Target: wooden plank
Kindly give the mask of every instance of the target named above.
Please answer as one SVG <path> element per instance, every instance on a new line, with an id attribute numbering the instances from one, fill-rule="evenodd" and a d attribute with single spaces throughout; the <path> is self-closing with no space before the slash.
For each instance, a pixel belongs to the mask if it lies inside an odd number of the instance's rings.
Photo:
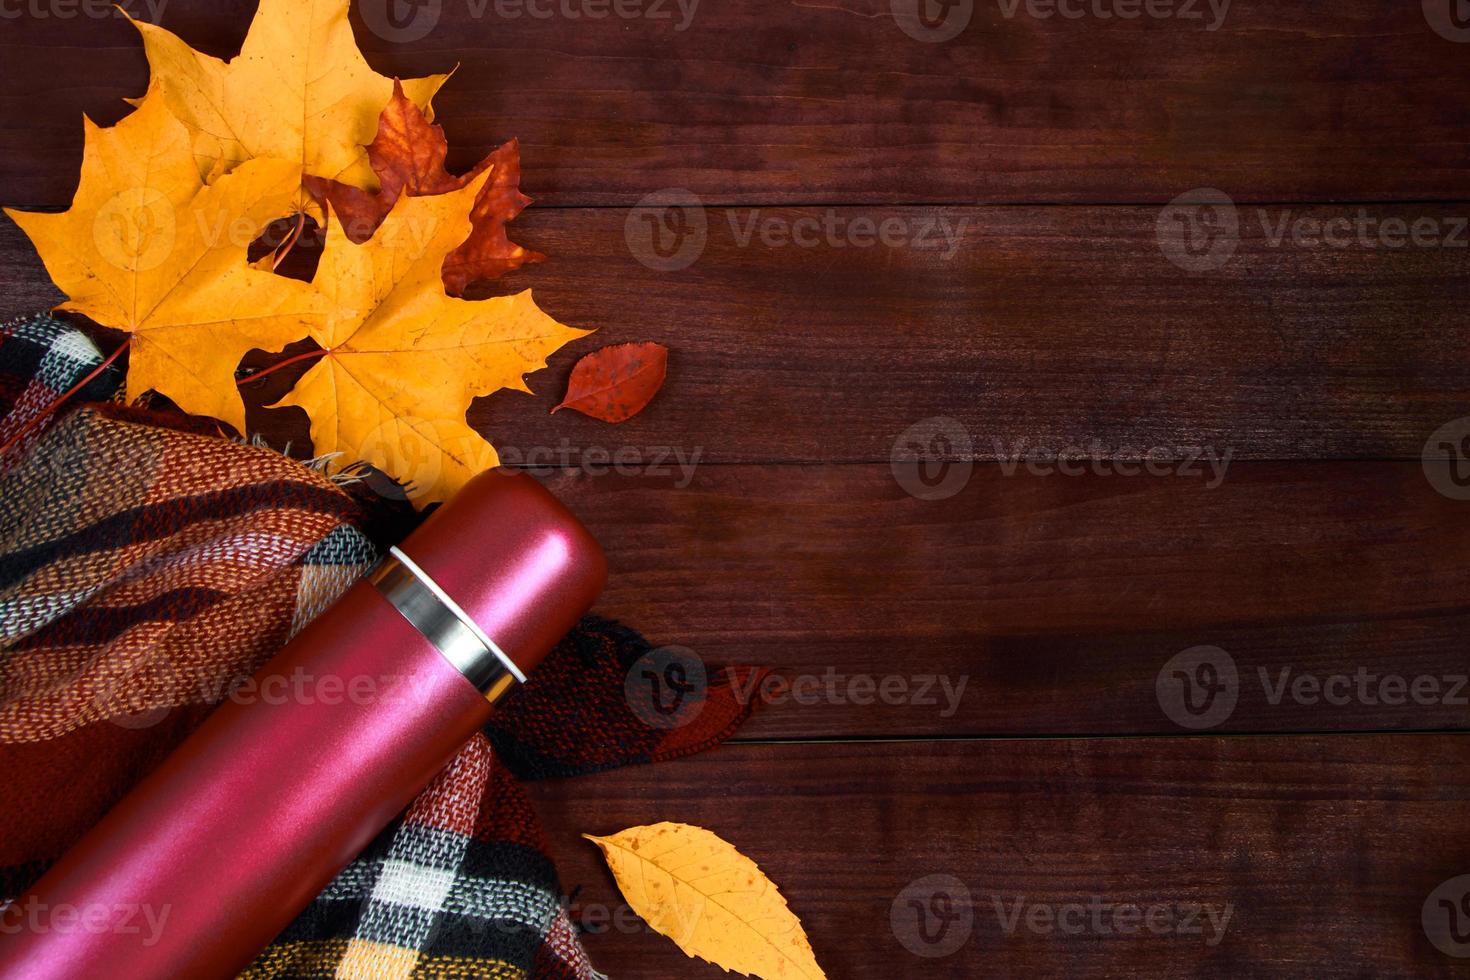
<path id="1" fill-rule="evenodd" d="M 761 865 L 800 916 L 827 975 L 846 978 L 956 978 L 980 976 L 1314 976 L 1458 976 L 1464 966 L 1432 946 L 1420 921 L 1424 904 L 1439 884 L 1470 871 L 1470 849 L 1462 829 L 1470 813 L 1470 741 L 1456 736 L 970 742 L 915 744 L 742 745 L 687 760 L 532 786 L 565 887 L 601 930 L 584 938 L 595 965 L 615 976 L 720 977 L 720 970 L 684 958 L 667 939 L 651 934 L 627 912 L 594 846 L 578 837 L 666 820 L 698 824 L 724 836 Z M 965 886 L 949 907 L 960 915 L 945 933 L 931 911 L 925 943 L 914 906 L 941 911 L 931 875 Z M 1113 911 L 1124 904 L 1157 909 L 1153 929 L 1134 920 Z M 1196 905 L 1198 934 L 1183 929 Z M 1008 932 L 1018 901 L 1024 914 Z M 1061 923 L 1045 928 L 1048 909 Z"/>
<path id="2" fill-rule="evenodd" d="M 704 253 L 682 272 L 660 272 L 635 260 L 624 233 L 632 212 L 617 209 L 531 210 L 518 222 L 521 240 L 555 257 L 498 283 L 506 291 L 534 287 L 538 301 L 561 321 L 600 332 L 556 355 L 551 370 L 532 376 L 536 398 L 506 391 L 474 408 L 470 420 L 520 459 L 553 457 L 564 441 L 575 450 L 667 446 L 708 462 L 887 461 L 901 432 L 926 419 L 952 417 L 971 446 L 952 439 L 938 450 L 952 457 L 994 458 L 1043 449 L 1113 456 L 1152 450 L 1171 457 L 1197 446 L 1240 458 L 1418 458 L 1431 432 L 1470 411 L 1470 268 L 1467 247 L 1313 247 L 1270 239 L 1282 218 L 1356 218 L 1351 208 L 1239 210 L 1241 236 L 1235 256 L 1217 270 L 1189 274 L 1166 258 L 1156 233 L 1160 211 L 1151 208 L 799 209 L 709 209 Z M 647 411 L 616 429 L 567 411 L 550 418 L 574 359 L 601 344 L 656 339 L 673 348 L 668 386 Z M 939 218 L 962 230 L 951 258 L 934 249 L 822 243 L 817 248 L 764 243 L 754 225 L 806 233 L 830 219 L 849 231 L 859 219 L 914 235 Z M 29 244 L 10 222 L 0 222 L 0 316 L 22 313 L 55 301 Z M 1449 237 L 1470 206 L 1398 206 L 1370 209 L 1377 220 L 1432 221 Z M 304 416 L 279 413 L 252 415 L 252 426 L 304 446 Z M 285 371 L 260 386 L 259 405 L 276 399 L 295 378 Z"/>
<path id="3" fill-rule="evenodd" d="M 772 665 L 779 680 L 750 694 L 763 707 L 742 734 L 753 737 L 1232 731 L 1470 728 L 1464 640 L 1470 617 L 1464 586 L 1470 539 L 1465 533 L 1465 503 L 1439 495 L 1416 463 L 1237 463 L 1217 488 L 1189 476 L 1007 476 L 997 465 L 977 466 L 954 497 L 929 502 L 912 497 L 885 466 L 703 466 L 681 490 L 679 475 L 562 473 L 548 483 L 590 526 L 607 549 L 613 574 L 597 610 L 635 625 L 657 644 L 686 647 L 715 676 L 727 664 Z M 1233 707 L 1222 689 L 1217 710 L 1198 666 L 1174 658 L 1205 645 L 1222 681 L 1233 670 Z"/>
<path id="4" fill-rule="evenodd" d="M 533 272 L 539 299 L 567 322 L 607 327 L 536 378 L 540 396 L 496 395 L 471 414 L 515 462 L 571 464 L 558 489 L 586 513 L 614 555 L 616 574 L 605 607 L 663 643 L 689 645 L 712 663 L 769 663 L 793 680 L 925 675 L 968 685 L 953 712 L 941 686 L 917 704 L 800 703 L 812 693 L 781 692 L 751 730 L 776 735 L 1176 731 L 1156 692 L 1157 673 L 1177 654 L 1202 644 L 1222 647 L 1235 659 L 1243 695 L 1222 730 L 1464 727 L 1467 709 L 1453 694 L 1465 624 L 1463 504 L 1438 495 L 1415 463 L 1246 467 L 1248 455 L 1417 454 L 1439 421 L 1469 414 L 1465 270 L 1428 251 L 1335 258 L 1326 272 L 1299 251 L 1263 252 L 1223 284 L 1129 266 L 1147 251 L 1138 227 L 1098 248 L 1085 229 L 1116 227 L 1116 209 L 978 210 L 1001 224 L 961 279 L 918 256 L 899 253 L 915 280 L 909 295 L 882 297 L 880 260 L 858 250 L 714 248 L 684 276 L 657 274 L 618 252 L 620 212 L 553 211 L 534 242 L 568 258 Z M 1196 463 L 1193 476 L 1124 477 L 1091 465 L 1081 478 L 981 465 L 954 498 L 926 503 L 907 494 L 886 462 L 904 425 L 942 413 L 958 419 L 977 457 L 1039 446 L 1120 449 L 1210 447 L 1224 471 Z M 572 359 L 596 343 L 662 338 L 675 349 L 670 385 L 643 415 L 616 429 L 566 412 L 547 418 Z M 1302 675 L 1355 678 L 1360 667 L 1376 675 L 1439 678 L 1433 703 L 1384 704 L 1374 691 L 1337 705 L 1277 687 Z M 26 243 L 9 225 L 0 228 L 0 316 L 38 308 L 55 299 Z M 295 412 L 253 412 L 255 428 L 304 452 L 304 418 Z M 859 467 L 720 467 L 711 462 L 884 459 Z M 1246 307 L 1265 276 L 1291 299 Z M 292 381 L 285 371 L 259 386 L 258 403 L 273 401 Z M 981 277 L 987 266 L 1011 270 L 1012 280 Z M 938 447 L 950 459 L 965 455 L 952 438 Z M 998 318 L 1006 329 L 971 331 Z M 968 320 L 963 304 L 989 308 Z M 623 475 L 602 477 L 616 457 Z"/>
<path id="5" fill-rule="evenodd" d="M 549 204 L 629 204 L 656 189 L 682 185 L 716 203 L 905 203 L 1167 201 L 1192 187 L 1218 186 L 1244 200 L 1451 199 L 1470 196 L 1464 130 L 1470 119 L 1470 64 L 1464 46 L 1436 33 L 1420 2 L 1347 0 L 1328 5 L 1235 0 L 1220 19 L 1205 0 L 1146 5 L 1171 15 L 1102 19 L 1089 11 L 1144 10 L 1133 0 L 1070 2 L 1084 17 L 1033 17 L 1028 0 L 966 0 L 948 7 L 969 22 L 951 41 L 927 44 L 904 34 L 892 13 L 917 0 L 845 0 L 841 3 L 723 4 L 663 0 L 627 0 L 601 9 L 631 10 L 639 16 L 568 17 L 600 5 L 592 0 L 448 0 L 402 8 L 408 16 L 439 9 L 438 22 L 389 20 L 384 0 L 364 0 L 378 33 L 355 12 L 358 39 L 377 70 L 406 77 L 461 66 L 438 102 L 462 167 L 511 135 L 524 142 L 529 190 Z M 0 186 L 11 203 L 59 204 L 68 199 L 80 149 L 82 112 L 109 122 L 146 86 L 146 68 L 133 30 L 92 0 L 12 0 L 6 4 L 0 68 Z M 208 54 L 234 55 L 256 5 L 250 0 L 168 0 L 160 21 Z M 152 21 L 155 0 L 129 0 L 129 10 Z"/>

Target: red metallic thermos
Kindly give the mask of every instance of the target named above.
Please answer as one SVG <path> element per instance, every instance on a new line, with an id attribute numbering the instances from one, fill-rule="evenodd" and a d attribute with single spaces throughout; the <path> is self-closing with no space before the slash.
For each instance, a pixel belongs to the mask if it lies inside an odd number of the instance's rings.
<path id="1" fill-rule="evenodd" d="M 531 477 L 495 470 L 476 477 L 258 672 L 244 690 L 255 695 L 228 699 L 0 918 L 0 977 L 57 980 L 232 977 L 243 968 L 404 808 L 490 716 L 494 701 L 520 680 L 586 612 L 605 582 L 605 563 L 599 547 L 571 514 Z"/>

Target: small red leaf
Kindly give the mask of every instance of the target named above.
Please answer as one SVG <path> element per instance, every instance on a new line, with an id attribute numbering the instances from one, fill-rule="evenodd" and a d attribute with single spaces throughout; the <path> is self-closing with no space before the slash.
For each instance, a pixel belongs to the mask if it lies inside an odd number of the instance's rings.
<path id="1" fill-rule="evenodd" d="M 569 407 L 591 417 L 612 423 L 622 422 L 638 413 L 650 402 L 665 381 L 668 351 L 663 345 L 652 342 L 613 345 L 586 355 L 576 364 L 570 377 L 565 398 L 552 412 Z"/>
<path id="2" fill-rule="evenodd" d="M 490 153 L 468 173 L 455 177 L 444 169 L 448 146 L 442 127 L 432 124 L 420 108 L 405 96 L 400 82 L 395 81 L 394 95 L 380 115 L 377 135 L 367 148 L 369 160 L 382 188 L 375 193 L 329 179 L 306 175 L 303 186 L 320 201 L 327 202 L 350 241 L 360 245 L 371 239 L 400 196 L 432 196 L 459 190 L 489 169 L 493 172 L 472 205 L 470 237 L 444 260 L 443 277 L 448 295 L 459 297 L 475 282 L 494 279 L 525 264 L 544 261 L 546 256 L 510 242 L 505 226 L 532 201 L 519 191 L 520 166 L 518 141 L 513 139 Z"/>

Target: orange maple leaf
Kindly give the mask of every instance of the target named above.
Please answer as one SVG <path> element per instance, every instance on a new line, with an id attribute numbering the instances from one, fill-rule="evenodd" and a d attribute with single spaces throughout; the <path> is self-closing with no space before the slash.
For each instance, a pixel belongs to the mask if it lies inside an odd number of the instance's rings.
<path id="1" fill-rule="evenodd" d="M 519 191 L 520 166 L 518 141 L 513 139 L 489 154 L 467 174 L 455 177 L 445 169 L 448 146 L 442 127 L 431 123 L 395 80 L 394 95 L 381 114 L 375 139 L 367 146 L 368 158 L 382 188 L 375 194 L 340 181 L 308 175 L 303 182 L 310 193 L 328 203 L 350 241 L 359 245 L 369 240 L 402 194 L 417 198 L 459 191 L 487 171 L 491 171 L 471 210 L 472 230 L 468 238 L 444 259 L 443 274 L 447 293 L 459 297 L 475 282 L 496 278 L 526 263 L 543 261 L 547 256 L 511 243 L 504 227 L 532 201 Z"/>

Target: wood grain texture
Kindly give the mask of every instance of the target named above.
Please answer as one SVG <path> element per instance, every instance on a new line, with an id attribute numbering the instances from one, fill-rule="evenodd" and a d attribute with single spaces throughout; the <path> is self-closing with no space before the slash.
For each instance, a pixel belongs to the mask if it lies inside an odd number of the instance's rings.
<path id="1" fill-rule="evenodd" d="M 703 825 L 731 840 L 776 882 L 801 918 L 822 966 L 833 978 L 964 978 L 980 976 L 1327 977 L 1463 975 L 1461 964 L 1432 948 L 1421 926 L 1421 908 L 1437 884 L 1470 870 L 1470 849 L 1462 829 L 1470 815 L 1470 742 L 1458 736 L 1372 737 L 979 742 L 725 747 L 705 757 L 532 786 L 567 891 L 579 890 L 573 910 L 588 913 L 603 930 L 585 939 L 595 963 L 615 976 L 712 978 L 727 975 L 694 961 L 629 917 L 595 847 L 578 837 L 667 819 Z M 1102 932 L 1087 920 L 1078 934 L 1032 932 L 1024 919 L 1008 933 L 993 903 L 1012 913 L 1019 901 L 1056 908 L 1069 904 L 1203 905 L 1232 912 L 1221 933 L 1201 918 L 1204 934 Z M 972 913 L 969 939 L 946 958 L 915 956 L 899 938 L 928 953 L 943 950 L 919 940 L 913 899 L 928 903 L 934 892 L 909 885 L 936 873 L 957 879 L 971 893 L 952 907 Z"/>
<path id="2" fill-rule="evenodd" d="M 973 10 L 967 28 L 946 43 L 921 43 L 898 29 L 889 0 L 744 4 L 696 3 L 686 19 L 675 0 L 633 0 L 638 17 L 567 17 L 595 4 L 577 0 L 448 0 L 400 7 L 408 15 L 439 9 L 437 24 L 389 20 L 385 0 L 367 0 L 378 34 L 355 13 L 359 41 L 377 70 L 405 77 L 462 66 L 437 102 L 462 166 L 509 136 L 522 139 L 530 192 L 553 204 L 631 204 L 651 190 L 682 185 L 716 203 L 921 203 L 1165 201 L 1202 184 L 1251 200 L 1437 199 L 1470 197 L 1465 128 L 1470 119 L 1470 58 L 1431 28 L 1419 2 L 1346 0 L 1329 5 L 1235 0 L 1220 19 L 1204 1 L 1163 5 L 1190 16 L 1120 18 L 1032 16 L 1025 0 L 967 0 L 954 7 Z M 68 199 L 79 155 L 82 112 L 109 122 L 146 86 L 146 66 L 133 30 L 118 17 L 79 16 L 77 4 L 7 0 L 0 77 L 0 184 L 8 201 L 57 205 Z M 254 11 L 252 0 L 169 0 L 156 16 L 148 0 L 129 0 L 129 10 L 165 25 L 210 55 L 234 55 Z"/>
<path id="3" fill-rule="evenodd" d="M 1241 239 L 1234 257 L 1219 270 L 1189 274 L 1166 259 L 1157 238 L 1158 208 L 1100 208 L 858 209 L 709 209 L 704 252 L 686 270 L 663 273 L 637 262 L 624 231 L 633 213 L 622 209 L 529 210 L 516 224 L 519 240 L 554 257 L 498 281 L 500 290 L 534 289 L 538 303 L 566 324 L 599 331 L 553 357 L 552 369 L 532 376 L 535 398 L 508 391 L 477 403 L 469 419 L 517 460 L 547 461 L 561 450 L 673 447 L 708 462 L 887 461 L 901 432 L 929 417 L 953 418 L 971 443 L 938 448 L 950 457 L 998 458 L 1042 449 L 1110 456 L 1156 451 L 1171 457 L 1198 446 L 1237 458 L 1418 458 L 1429 435 L 1446 422 L 1470 414 L 1470 230 L 1461 231 L 1461 247 L 1274 246 L 1255 208 L 1240 208 Z M 671 347 L 669 382 L 646 411 L 616 428 L 571 413 L 547 414 L 560 400 L 573 361 L 598 345 L 657 340 Z M 803 219 L 824 226 L 830 219 L 844 237 L 859 220 L 916 234 L 940 218 L 959 230 L 952 257 L 932 248 L 832 245 L 823 229 L 815 247 L 764 243 L 753 227 L 790 228 Z M 27 313 L 57 299 L 27 240 L 10 222 L 0 222 L 0 268 L 8 284 L 0 315 Z M 1470 223 L 1470 205 L 1372 207 L 1376 220 L 1433 220 L 1446 236 Z M 305 418 L 295 412 L 252 413 L 251 426 L 304 446 Z M 1268 209 L 1266 229 L 1301 218 L 1357 218 L 1356 207 Z M 254 404 L 267 404 L 286 392 L 296 375 L 283 371 L 262 384 Z"/>
<path id="4" fill-rule="evenodd" d="M 600 332 L 556 356 L 529 397 L 507 392 L 477 402 L 469 418 L 516 463 L 532 463 L 608 547 L 614 574 L 600 610 L 718 666 L 771 664 L 777 677 L 739 743 L 695 759 L 531 787 L 576 911 L 615 928 L 586 938 L 596 965 L 616 976 L 717 976 L 629 918 L 594 847 L 577 836 L 669 819 L 709 826 L 762 864 L 800 915 L 831 977 L 1110 976 L 1450 976 L 1464 969 L 1430 945 L 1419 916 L 1431 889 L 1470 870 L 1470 745 L 1461 734 L 1225 735 L 1465 728 L 1467 504 L 1438 494 L 1419 461 L 1432 431 L 1470 413 L 1470 271 L 1461 223 L 1470 211 L 1470 48 L 1432 30 L 1436 0 L 1343 0 L 1329 5 L 1234 0 L 1216 30 L 1208 3 L 1192 3 L 1200 18 L 1038 18 L 1004 0 L 974 0 L 967 26 L 943 44 L 909 38 L 893 18 L 907 0 L 724 4 L 637 4 L 669 16 L 570 18 L 587 5 L 456 0 L 398 5 L 408 18 L 438 9 L 436 25 L 397 41 L 383 0 L 354 0 L 356 34 L 377 69 L 406 78 L 461 65 L 436 104 L 460 171 L 512 135 L 522 139 L 526 191 L 538 199 L 512 236 L 554 260 L 505 278 L 566 323 Z M 117 16 L 88 16 L 65 0 L 0 0 L 0 200 L 11 205 L 64 207 L 81 161 L 81 113 L 111 124 L 148 82 L 137 34 Z M 548 418 L 576 358 L 600 345 L 654 339 L 672 348 L 668 385 L 643 414 L 615 428 L 565 412 Z M 1223 934 L 1046 933 L 1002 923 L 1019 899 L 1028 909 L 1118 903 L 1231 910 Z M 1176 459 L 1201 448 L 1231 459 L 1224 475 L 1015 474 L 990 459 L 1039 450 Z M 236 53 L 256 0 L 167 0 L 161 21 L 207 54 Z M 1230 656 L 1237 703 L 1203 730 L 1170 698 L 1188 696 L 1172 658 L 1205 645 Z M 1239 204 L 1233 255 L 1209 268 L 1160 245 L 1159 231 L 1186 222 L 1205 251 L 1227 211 L 1163 210 L 1178 194 L 1217 186 Z M 0 317 L 30 313 L 59 299 L 19 231 L 0 220 Z M 936 898 L 913 883 L 946 874 L 969 889 L 970 934 L 951 956 L 929 958 L 916 913 Z M 251 428 L 304 452 L 304 415 L 255 409 Z M 698 217 L 705 235 L 688 267 L 661 271 L 642 234 L 675 248 Z M 1342 247 L 1294 242 L 1292 222 L 1359 221 Z M 636 210 L 645 194 L 686 187 L 701 207 L 688 213 Z M 1432 227 L 1436 244 L 1385 242 L 1384 221 Z M 1138 735 L 1152 738 L 943 740 L 957 735 Z M 295 376 L 284 370 L 251 392 L 257 406 L 282 395 Z M 915 471 L 890 464 L 909 445 L 935 458 Z M 886 222 L 899 229 L 899 244 L 857 244 Z M 818 229 L 810 247 L 790 241 L 795 228 Z M 958 473 L 952 495 L 921 496 Z M 1299 677 L 1336 685 L 1337 702 Z"/>
<path id="5" fill-rule="evenodd" d="M 1463 640 L 1470 616 L 1464 585 L 1470 540 L 1462 531 L 1467 504 L 1440 496 L 1416 463 L 1237 463 L 1216 488 L 1188 476 L 1006 475 L 997 465 L 976 466 L 963 488 L 946 500 L 912 498 L 886 466 L 705 466 L 681 489 L 682 476 L 561 474 L 548 481 L 607 547 L 613 573 L 598 610 L 637 625 L 656 643 L 687 647 L 716 674 L 723 664 L 756 664 L 777 667 L 777 685 L 753 696 L 764 705 L 741 737 L 1186 732 L 1165 707 L 1158 676 L 1175 655 L 1202 644 L 1224 649 L 1237 669 L 1237 706 L 1215 725 L 1221 731 L 1470 728 L 1470 699 Z M 1347 676 L 1326 696 L 1301 677 Z M 1388 677 L 1436 679 L 1416 696 Z"/>

